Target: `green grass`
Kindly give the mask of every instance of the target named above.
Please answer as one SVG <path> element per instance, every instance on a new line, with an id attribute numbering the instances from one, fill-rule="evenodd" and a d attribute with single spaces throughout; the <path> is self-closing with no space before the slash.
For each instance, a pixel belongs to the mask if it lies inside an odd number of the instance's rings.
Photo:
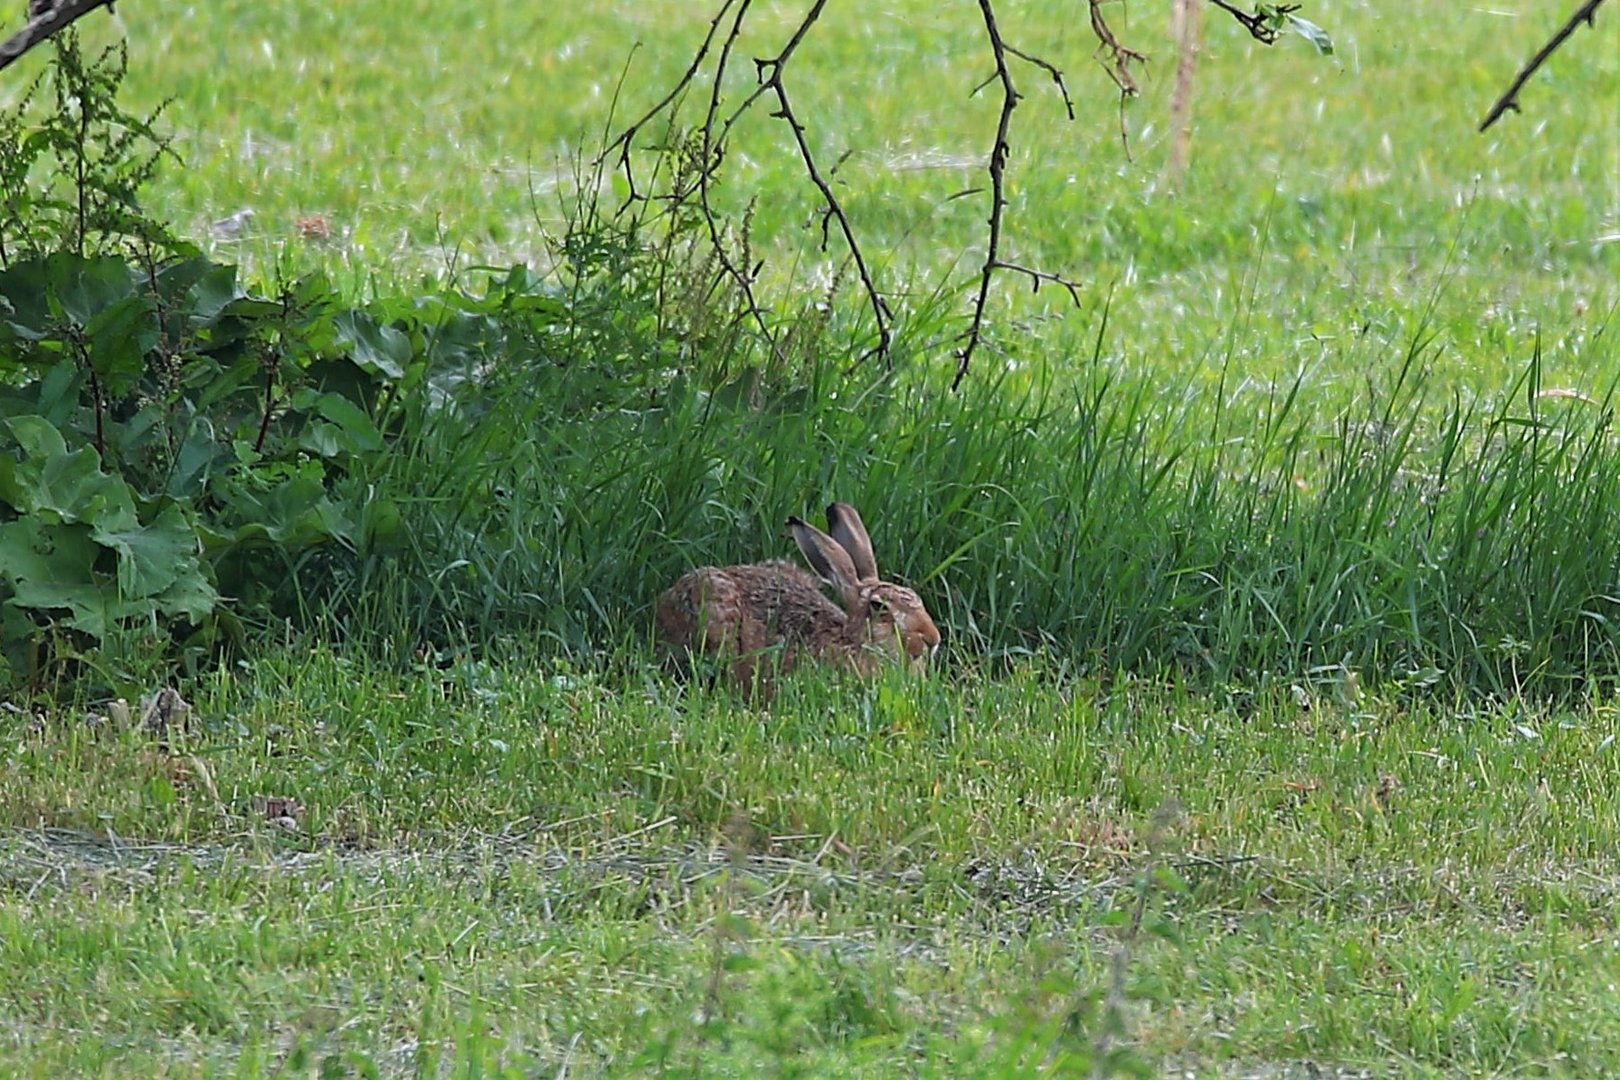
<path id="1" fill-rule="evenodd" d="M 1127 942 L 1120 1036 L 1142 1062 L 1222 1073 L 1301 1063 L 1447 1074 L 1533 1069 L 1587 1075 L 1613 1070 L 1614 878 L 1608 863 L 1620 816 L 1608 703 L 1554 713 L 1423 698 L 1381 702 L 1333 682 L 1224 703 L 1130 681 L 1103 689 L 1033 667 L 1003 679 L 882 683 L 871 692 L 797 679 L 769 713 L 653 680 L 614 680 L 520 661 L 390 677 L 326 652 L 276 654 L 198 688 L 196 726 L 164 754 L 145 737 L 57 715 L 39 735 L 7 722 L 0 801 L 0 964 L 6 968 L 0 1058 L 33 1075 L 269 1075 L 295 1051 L 389 1074 L 504 1067 L 617 1075 L 663 1060 L 678 1071 L 730 1076 L 769 1064 L 810 1074 L 1016 1075 L 1045 1059 L 1079 1071 L 1105 1026 L 1111 959 L 1142 896 L 1145 929 Z M 303 807 L 296 830 L 266 820 L 262 797 L 295 798 Z"/>
<path id="2" fill-rule="evenodd" d="M 1333 33 L 1338 52 L 1322 58 L 1297 36 L 1266 50 L 1213 10 L 1199 73 L 1193 169 L 1174 196 L 1164 181 L 1173 50 L 1159 9 L 1128 7 L 1112 15 L 1118 31 L 1153 57 L 1143 96 L 1128 109 L 1133 159 L 1120 149 L 1113 88 L 1093 62 L 1090 31 L 1066 3 L 1022 5 L 1002 13 L 1008 35 L 1067 71 L 1080 117 L 1070 124 L 1042 72 L 1018 71 L 1028 97 L 1017 113 L 1010 255 L 1088 282 L 1091 308 L 1113 297 L 1112 365 L 1188 393 L 1212 395 L 1220 357 L 1234 360 L 1238 396 L 1303 373 L 1314 388 L 1355 390 L 1364 372 L 1344 355 L 1360 334 L 1399 341 L 1411 316 L 1439 292 L 1437 368 L 1448 385 L 1490 394 L 1541 345 L 1549 381 L 1591 390 L 1611 353 L 1598 341 L 1614 308 L 1620 141 L 1609 118 L 1620 104 L 1620 56 L 1598 32 L 1578 35 L 1523 95 L 1526 111 L 1477 136 L 1477 122 L 1532 48 L 1568 14 L 1560 0 L 1457 9 L 1448 3 L 1336 4 L 1305 12 Z M 207 222 L 246 206 L 258 212 L 249 239 L 216 245 L 268 277 L 276 267 L 323 263 L 358 292 L 478 263 L 547 262 L 545 231 L 559 229 L 579 152 L 656 101 L 680 74 L 707 26 L 709 4 L 506 5 L 469 16 L 434 4 L 211 6 L 175 20 L 121 12 L 133 54 L 132 103 L 175 99 L 165 117 L 188 167 L 168 169 L 150 195 L 155 213 L 206 240 Z M 952 197 L 981 185 L 996 102 L 968 94 L 987 69 L 974 5 L 897 4 L 829 12 L 792 70 L 792 88 L 824 160 L 851 153 L 837 173 L 856 220 L 896 292 L 956 269 L 962 282 L 983 242 L 984 199 Z M 759 199 L 753 234 L 791 290 L 814 280 L 819 260 L 804 248 L 815 203 L 777 123 L 745 124 L 721 193 L 733 206 Z M 1003 342 L 1022 361 L 1088 354 L 1092 327 L 1081 317 Z M 1002 319 L 1062 307 L 1046 291 L 1032 308 L 1024 283 L 1009 279 L 997 290 Z M 744 58 L 774 50 L 787 24 L 769 11 L 737 47 Z M 324 248 L 301 239 L 299 218 L 325 217 L 337 238 Z M 113 34 L 110 19 L 89 20 L 97 38 Z M 11 86 L 44 60 L 30 57 Z M 753 79 L 745 58 L 736 91 Z"/>
<path id="3" fill-rule="evenodd" d="M 567 365 L 513 358 L 481 427 L 413 422 L 391 453 L 345 469 L 334 498 L 397 500 L 408 526 L 398 547 L 288 557 L 300 617 L 346 646 L 251 643 L 247 659 L 185 677 L 197 725 L 168 748 L 61 706 L 42 725 L 0 711 L 0 1072 L 28 1075 L 889 1075 L 1084 1075 L 1107 1038 L 1147 1068 L 1213 1075 L 1615 1073 L 1615 677 L 1620 528 L 1613 430 L 1620 80 L 1610 24 L 1579 33 L 1488 137 L 1472 133 L 1485 108 L 1569 5 L 1549 0 L 1474 10 L 1437 3 L 1311 7 L 1339 48 L 1326 60 L 1295 38 L 1265 51 L 1209 11 L 1192 170 L 1174 195 L 1163 178 L 1171 55 L 1159 9 L 1110 7 L 1116 29 L 1155 57 L 1122 153 L 1111 92 L 1072 4 L 1002 5 L 1008 35 L 1067 70 L 1082 118 L 1068 125 L 1037 72 L 1021 70 L 1010 254 L 1088 282 L 1080 313 L 1004 281 L 977 379 L 960 397 L 941 393 L 963 296 L 929 299 L 942 274 L 962 282 L 982 245 L 982 169 L 995 106 L 967 95 L 985 72 L 972 5 L 831 9 L 790 81 L 821 153 L 835 159 L 855 219 L 907 314 L 898 379 L 839 375 L 860 344 L 850 295 L 800 345 L 812 393 L 649 381 L 616 398 L 591 379 L 643 376 L 652 356 L 710 374 L 736 360 L 699 310 L 670 318 L 637 281 L 586 264 Z M 598 143 L 631 46 L 617 122 L 638 114 L 680 73 L 707 22 L 704 4 L 442 5 L 204 5 L 174 20 L 135 6 L 88 20 L 91 38 L 129 31 L 133 104 L 175 96 L 164 120 L 184 158 L 148 191 L 149 210 L 267 280 L 323 266 L 352 297 L 402 312 L 410 282 L 523 259 L 550 267 L 574 197 L 574 157 Z M 655 591 L 690 564 L 783 554 L 778 522 L 836 495 L 863 507 L 886 570 L 918 586 L 951 635 L 940 673 L 864 689 L 799 679 L 767 710 L 666 682 L 641 645 Z M 745 124 L 720 195 L 734 209 L 758 198 L 751 237 L 790 313 L 824 296 L 827 260 L 803 242 L 815 206 L 774 123 Z M 211 238 L 206 223 L 245 206 L 257 212 L 244 240 Z M 268 819 L 266 799 L 299 803 L 295 829 Z M 33 56 L 5 79 L 6 96 L 44 62 Z M 324 244 L 300 234 L 313 216 L 333 227 Z"/>

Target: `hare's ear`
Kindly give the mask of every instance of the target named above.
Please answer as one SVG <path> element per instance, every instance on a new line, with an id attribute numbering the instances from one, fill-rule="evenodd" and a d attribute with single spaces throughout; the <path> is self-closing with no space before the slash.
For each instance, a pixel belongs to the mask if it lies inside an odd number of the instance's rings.
<path id="1" fill-rule="evenodd" d="M 860 601 L 860 579 L 849 553 L 829 536 L 794 515 L 787 522 L 804 557 L 819 576 L 837 589 L 848 611 L 855 611 Z"/>
<path id="2" fill-rule="evenodd" d="M 836 502 L 827 507 L 827 519 L 831 535 L 848 554 L 860 580 L 866 582 L 876 582 L 879 577 L 872 545 L 866 529 L 856 509 L 848 503 Z"/>

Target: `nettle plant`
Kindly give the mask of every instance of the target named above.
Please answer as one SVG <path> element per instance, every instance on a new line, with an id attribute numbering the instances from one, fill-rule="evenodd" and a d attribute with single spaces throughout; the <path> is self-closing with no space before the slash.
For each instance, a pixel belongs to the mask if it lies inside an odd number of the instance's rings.
<path id="1" fill-rule="evenodd" d="M 88 62 L 70 32 L 56 39 L 54 61 L 15 106 L 0 115 L 0 687 L 65 683 L 95 671 L 97 685 L 120 689 L 138 664 L 202 654 L 250 624 L 315 614 L 343 566 L 395 551 L 408 527 L 387 483 L 436 445 L 475 445 L 458 432 L 540 415 L 586 423 L 671 378 L 656 348 L 641 244 L 625 235 L 616 247 L 637 253 L 627 269 L 601 245 L 619 234 L 597 219 L 582 221 L 558 246 L 560 274 L 542 277 L 521 266 L 490 276 L 481 293 L 436 288 L 418 296 L 385 297 L 356 309 L 318 272 L 260 294 L 144 214 L 136 196 L 170 152 L 152 117 L 131 117 L 115 103 L 127 62 L 120 46 Z"/>
<path id="2" fill-rule="evenodd" d="M 326 459 L 380 441 L 369 416 L 346 395 L 322 393 L 309 371 L 323 344 L 340 353 L 343 334 L 329 291 L 319 282 L 301 282 L 274 299 L 249 296 L 231 268 L 208 261 L 142 212 L 136 196 L 170 150 L 151 117 L 132 117 L 116 104 L 128 58 L 119 45 L 88 61 L 71 32 L 58 41 L 54 61 L 0 122 L 0 509 L 0 682 L 39 681 L 54 663 L 90 656 L 85 646 L 148 644 L 166 648 L 176 634 L 216 631 L 222 585 L 235 595 L 253 591 L 244 574 L 223 581 L 220 560 L 235 550 L 291 533 L 340 539 L 346 523 L 325 505 Z"/>
<path id="3" fill-rule="evenodd" d="M 177 639 L 206 649 L 239 612 L 268 612 L 287 579 L 287 561 L 324 545 L 354 545 L 360 520 L 333 499 L 335 485 L 355 459 L 386 445 L 372 411 L 388 388 L 409 384 L 418 342 L 361 311 L 346 310 L 324 278 L 308 277 L 265 297 L 248 293 L 232 267 L 208 260 L 143 213 L 136 196 L 170 150 L 150 117 L 131 117 L 115 101 L 127 64 L 122 46 L 87 62 L 71 32 L 60 37 L 52 65 L 0 120 L 0 512 L 0 685 L 72 678 L 91 666 L 113 685 L 132 659 L 171 654 Z"/>

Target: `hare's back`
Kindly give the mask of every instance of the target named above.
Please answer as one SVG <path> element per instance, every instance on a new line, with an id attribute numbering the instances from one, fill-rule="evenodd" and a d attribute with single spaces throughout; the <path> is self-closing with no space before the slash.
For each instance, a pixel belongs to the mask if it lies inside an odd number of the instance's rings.
<path id="1" fill-rule="evenodd" d="M 803 621 L 806 634 L 811 624 L 820 624 L 830 618 L 841 621 L 845 613 L 822 592 L 822 584 L 816 577 L 797 565 L 784 559 L 722 568 L 718 571 L 730 579 L 738 593 L 745 613 L 774 625 L 781 625 L 786 636 L 795 636 L 796 624 Z"/>
<path id="2" fill-rule="evenodd" d="M 821 627 L 842 621 L 844 612 L 823 594 L 818 579 L 786 560 L 763 563 L 694 569 L 678 580 L 658 602 L 657 619 L 661 634 L 671 642 L 699 648 L 731 647 L 758 648 L 776 638 L 807 639 Z"/>

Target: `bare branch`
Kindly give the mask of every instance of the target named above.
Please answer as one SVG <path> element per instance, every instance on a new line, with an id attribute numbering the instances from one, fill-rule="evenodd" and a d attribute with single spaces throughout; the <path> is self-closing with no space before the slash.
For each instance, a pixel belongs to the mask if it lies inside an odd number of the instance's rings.
<path id="1" fill-rule="evenodd" d="M 777 55 L 754 60 L 757 86 L 722 117 L 723 91 L 726 74 L 752 0 L 726 0 L 687 71 L 673 90 L 607 145 L 602 157 L 617 151 L 619 166 L 636 194 L 629 166 L 634 135 L 657 115 L 675 111 L 682 94 L 693 85 L 703 62 L 713 49 L 726 13 L 737 5 L 717 54 L 702 125 L 695 193 L 718 265 L 737 285 L 750 312 L 767 339 L 771 336 L 754 289 L 758 268 L 738 267 L 721 232 L 722 218 L 712 203 L 711 192 L 735 125 L 763 98 L 770 96 L 776 103 L 770 117 L 786 121 L 808 177 L 824 203 L 820 214 L 823 251 L 828 246 L 832 222 L 836 222 L 868 298 L 876 324 L 877 342 L 867 355 L 886 355 L 892 343 L 893 312 L 877 285 L 872 269 L 840 198 L 810 145 L 807 127 L 795 113 L 785 80 L 788 64 L 822 14 L 828 0 L 816 0 Z M 678 191 L 672 197 L 677 203 L 687 196 Z M 1061 75 L 1052 70 L 1061 86 Z"/>
<path id="2" fill-rule="evenodd" d="M 111 12 L 113 8 L 113 0 L 61 0 L 53 5 L 30 4 L 30 21 L 20 30 L 0 45 L 0 71 L 10 65 L 35 46 L 43 42 L 95 9 L 104 6 Z"/>
<path id="3" fill-rule="evenodd" d="M 1029 59 L 1006 45 L 997 23 L 993 0 L 978 0 L 995 64 L 995 74 L 991 81 L 1001 83 L 1002 99 L 997 128 L 989 159 L 988 170 L 991 182 L 991 207 L 986 256 L 980 272 L 970 323 L 963 335 L 952 390 L 958 388 L 966 375 L 973 355 L 981 342 L 991 280 L 998 270 L 1025 274 L 1037 290 L 1042 283 L 1056 283 L 1067 289 L 1078 306 L 1078 284 L 1057 275 L 1005 261 L 1000 256 L 1004 212 L 1006 208 L 1005 171 L 1010 152 L 1010 127 L 1012 115 L 1022 96 L 1013 81 L 1008 61 L 1009 55 Z M 1054 72 L 1050 65 L 1037 65 Z"/>
<path id="4" fill-rule="evenodd" d="M 666 96 L 627 127 L 603 148 L 595 161 L 598 166 L 616 149 L 619 154 L 619 163 L 630 189 L 629 202 L 639 199 L 631 166 L 630 153 L 635 137 L 645 125 L 672 105 L 692 83 L 710 49 L 721 22 L 735 0 L 725 0 L 710 23 L 709 30 L 688 68 Z"/>
<path id="5" fill-rule="evenodd" d="M 1025 52 L 1004 42 L 1004 47 L 1009 54 L 1017 57 L 1032 65 L 1040 68 L 1048 73 L 1060 92 L 1069 120 L 1074 121 L 1076 117 L 1074 106 L 1063 77 L 1062 71 L 1044 59 Z M 984 83 L 980 85 L 979 90 L 990 81 L 994 81 L 994 75 Z"/>
<path id="6" fill-rule="evenodd" d="M 1579 8 L 1520 71 L 1508 89 L 1492 107 L 1478 129 L 1482 133 L 1488 129 L 1509 110 L 1516 112 L 1521 110 L 1516 96 L 1532 76 L 1576 30 L 1583 21 L 1590 28 L 1595 28 L 1595 12 L 1605 0 L 1587 0 Z"/>
<path id="7" fill-rule="evenodd" d="M 751 12 L 751 0 L 723 0 L 695 57 L 674 89 L 608 144 L 602 156 L 616 155 L 631 188 L 631 199 L 650 197 L 638 194 L 630 168 L 632 144 L 638 132 L 659 115 L 675 118 L 686 95 L 701 80 L 711 78 L 693 162 L 683 160 L 689 180 L 664 197 L 675 207 L 695 203 L 702 214 L 718 267 L 735 283 L 768 340 L 771 335 L 756 294 L 757 266 L 742 266 L 732 250 L 712 195 L 734 131 L 743 118 L 767 96 L 775 103 L 769 116 L 786 122 L 807 177 L 821 197 L 816 218 L 823 252 L 830 246 L 835 223 L 869 302 L 876 327 L 876 344 L 866 355 L 886 355 L 892 344 L 894 316 L 832 179 L 840 161 L 829 167 L 817 157 L 807 125 L 796 112 L 786 75 L 790 62 L 826 8 L 826 0 L 814 0 L 778 55 L 754 58 L 756 86 L 734 104 L 724 101 L 724 87 L 745 19 Z M 999 27 L 994 0 L 977 0 L 993 59 L 993 73 L 971 93 L 1000 84 L 1000 110 L 987 164 L 990 202 L 985 256 L 978 272 L 968 325 L 959 338 L 953 389 L 960 386 L 984 337 L 990 288 L 998 272 L 1025 277 L 1035 289 L 1051 283 L 1064 289 L 1078 306 L 1080 285 L 1060 274 L 1017 263 L 1003 256 L 1012 115 L 1022 97 L 1010 70 L 1015 60 L 1039 69 L 1054 82 L 1071 121 L 1077 112 L 1062 71 L 1051 62 L 1007 43 Z M 1098 43 L 1098 58 L 1119 89 L 1121 138 L 1129 155 L 1124 109 L 1127 99 L 1139 92 L 1138 76 L 1148 57 L 1124 44 L 1109 26 L 1103 5 L 1114 0 L 1087 0 L 1091 27 Z M 1252 15 L 1228 0 L 1212 0 L 1263 42 L 1273 42 L 1297 4 L 1258 4 Z"/>
<path id="8" fill-rule="evenodd" d="M 1004 170 L 1009 151 L 1009 136 L 1011 116 L 1021 97 L 1014 84 L 1007 62 L 1007 53 L 997 24 L 992 0 L 978 0 L 991 45 L 997 79 L 1002 86 L 1002 101 L 997 130 L 989 159 L 988 170 L 991 181 L 991 208 L 986 257 L 982 267 L 971 320 L 958 353 L 958 364 L 952 387 L 959 387 L 968 370 L 973 354 L 980 342 L 990 284 L 999 256 L 1003 212 L 1006 205 Z"/>
<path id="9" fill-rule="evenodd" d="M 1131 64 L 1146 64 L 1146 55 L 1123 45 L 1115 35 L 1102 12 L 1102 6 L 1109 0 L 1090 0 L 1089 5 L 1090 26 L 1099 43 L 1097 56 L 1106 57 L 1105 70 L 1120 89 L 1122 97 L 1137 95 L 1141 91 L 1131 70 Z"/>
<path id="10" fill-rule="evenodd" d="M 742 294 L 748 310 L 766 341 L 771 340 L 771 332 L 753 287 L 756 275 L 754 268 L 738 267 L 720 231 L 720 219 L 711 202 L 712 181 L 725 152 L 725 138 L 716 136 L 715 125 L 720 109 L 724 75 L 751 1 L 742 0 L 720 51 L 702 129 L 703 137 L 698 176 L 698 194 L 712 249 L 721 268 L 736 284 Z"/>
<path id="11" fill-rule="evenodd" d="M 811 10 L 784 48 L 776 57 L 754 61 L 761 91 L 769 91 L 774 95 L 778 107 L 770 116 L 788 123 L 808 177 L 821 194 L 825 209 L 822 216 L 823 250 L 827 246 L 828 218 L 836 221 L 854 262 L 872 311 L 877 334 L 877 342 L 867 354 L 886 358 L 892 342 L 892 311 L 877 285 L 849 218 L 829 180 L 822 172 L 807 139 L 806 129 L 793 110 L 783 78 L 788 62 L 825 6 L 826 0 L 817 0 Z M 752 95 L 745 106 L 755 100 Z"/>
<path id="12" fill-rule="evenodd" d="M 868 355 L 887 356 L 892 340 L 892 312 L 886 300 L 878 289 L 849 219 L 830 183 L 820 172 L 806 137 L 806 129 L 793 112 L 786 89 L 781 80 L 782 70 L 779 59 L 761 63 L 761 73 L 769 66 L 773 72 L 765 82 L 774 91 L 779 107 L 771 116 L 787 121 L 791 129 L 802 160 L 810 179 L 822 195 L 827 212 L 836 221 L 848 247 L 872 309 L 879 340 Z M 826 248 L 827 220 L 823 215 L 823 248 Z"/>
<path id="13" fill-rule="evenodd" d="M 998 259 L 994 265 L 995 269 L 1026 275 L 1031 281 L 1034 291 L 1038 291 L 1041 285 L 1047 283 L 1055 284 L 1065 289 L 1077 308 L 1081 305 L 1080 290 L 1081 284 L 1056 273 L 1034 269 L 1023 265 Z"/>

